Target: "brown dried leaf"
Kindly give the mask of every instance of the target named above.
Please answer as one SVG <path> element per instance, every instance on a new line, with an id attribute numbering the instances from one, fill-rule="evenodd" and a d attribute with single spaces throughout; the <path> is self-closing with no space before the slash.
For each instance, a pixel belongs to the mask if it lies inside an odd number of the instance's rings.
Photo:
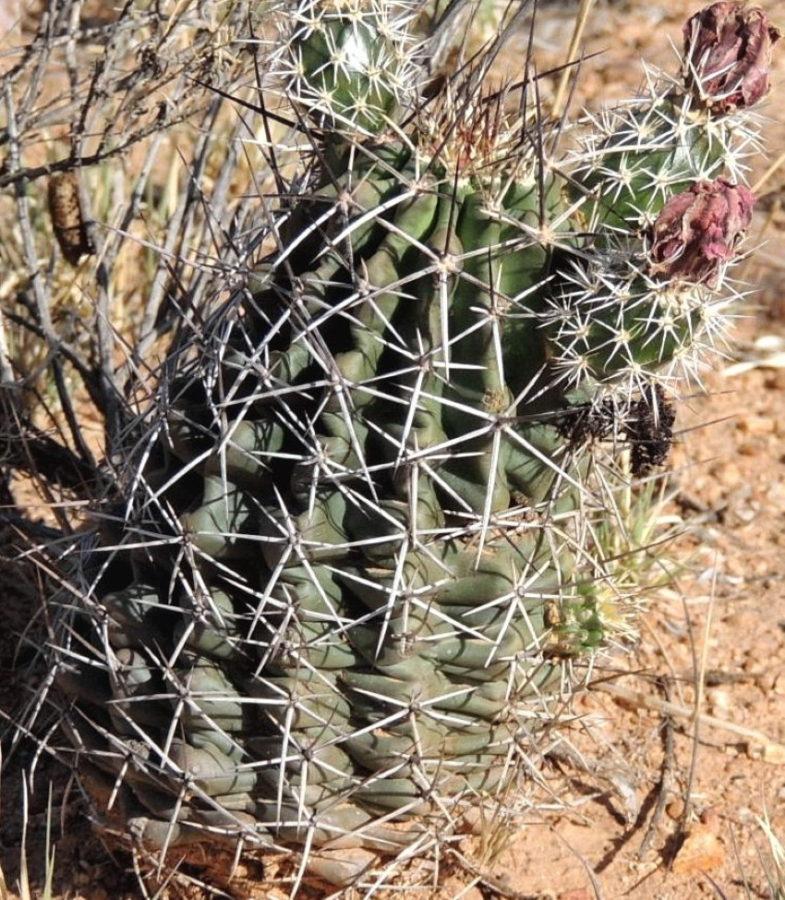
<path id="1" fill-rule="evenodd" d="M 78 175 L 73 171 L 53 174 L 48 181 L 48 201 L 53 230 L 64 257 L 71 265 L 76 266 L 82 255 L 90 255 L 96 251 L 90 235 L 88 224 L 83 213 Z"/>

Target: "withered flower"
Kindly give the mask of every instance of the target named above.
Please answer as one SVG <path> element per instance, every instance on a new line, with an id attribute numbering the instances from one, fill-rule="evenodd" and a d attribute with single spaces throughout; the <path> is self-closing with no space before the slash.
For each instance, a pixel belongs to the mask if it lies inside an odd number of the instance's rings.
<path id="1" fill-rule="evenodd" d="M 772 47 L 780 36 L 780 31 L 771 25 L 765 12 L 757 7 L 745 8 L 742 3 L 721 1 L 711 4 L 692 16 L 684 27 L 685 83 L 703 106 L 723 114 L 754 105 L 768 92 Z"/>
<path id="2" fill-rule="evenodd" d="M 721 178 L 714 180 L 697 182 L 687 190 L 672 197 L 661 211 L 652 228 L 650 256 L 653 274 L 663 274 L 668 278 L 693 282 L 712 282 L 722 262 L 731 259 L 740 240 L 750 223 L 755 199 L 751 191 L 743 185 L 735 185 Z"/>

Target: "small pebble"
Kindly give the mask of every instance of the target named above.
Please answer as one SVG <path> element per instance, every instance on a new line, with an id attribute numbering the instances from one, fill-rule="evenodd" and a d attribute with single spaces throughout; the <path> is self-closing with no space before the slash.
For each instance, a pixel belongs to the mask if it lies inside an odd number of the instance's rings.
<path id="1" fill-rule="evenodd" d="M 712 690 L 707 693 L 707 698 L 713 714 L 721 716 L 727 713 L 731 706 L 731 697 L 727 690 L 716 689 Z"/>
<path id="2" fill-rule="evenodd" d="M 702 823 L 693 828 L 687 836 L 679 851 L 673 864 L 673 871 L 680 875 L 695 875 L 715 870 L 722 867 L 725 862 L 726 854 L 723 846 L 713 827 Z"/>
<path id="3" fill-rule="evenodd" d="M 737 430 L 753 435 L 758 434 L 766 434 L 774 431 L 774 421 L 770 418 L 759 416 L 750 416 L 742 419 L 737 422 Z"/>
<path id="4" fill-rule="evenodd" d="M 765 762 L 775 765 L 785 765 L 785 744 L 774 742 L 770 742 L 764 745 L 756 742 L 747 742 L 746 749 L 747 756 L 753 759 L 759 759 Z"/>
<path id="5" fill-rule="evenodd" d="M 680 798 L 674 798 L 668 802 L 665 808 L 667 814 L 672 820 L 677 821 L 682 817 L 684 810 L 684 801 Z"/>

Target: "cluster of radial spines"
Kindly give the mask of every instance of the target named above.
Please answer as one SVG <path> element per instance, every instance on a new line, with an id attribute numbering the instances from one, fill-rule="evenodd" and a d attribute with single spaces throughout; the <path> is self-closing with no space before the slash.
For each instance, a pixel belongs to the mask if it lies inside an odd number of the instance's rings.
<path id="1" fill-rule="evenodd" d="M 408 27 L 416 12 L 416 3 L 405 0 L 290 0 L 280 5 L 280 44 L 270 60 L 271 91 L 281 84 L 287 99 L 314 124 L 334 133 L 360 136 L 375 136 L 396 120 L 398 111 L 409 106 L 416 95 L 420 72 L 415 60 L 416 44 Z"/>
<path id="2" fill-rule="evenodd" d="M 512 179 L 525 180 L 527 171 L 534 172 L 537 167 L 548 168 L 550 151 L 545 147 L 557 129 L 557 124 L 546 120 L 534 91 L 530 88 L 518 89 L 489 76 L 492 57 L 480 57 L 461 68 L 445 81 L 436 95 L 425 102 L 418 111 L 414 131 L 417 152 L 426 159 L 435 158 L 451 175 L 457 175 L 459 180 L 472 178 L 479 184 L 491 182 L 503 173 Z"/>
<path id="3" fill-rule="evenodd" d="M 521 115 L 511 116 L 505 108 L 503 91 L 487 97 L 476 91 L 467 91 L 465 85 L 447 83 L 438 97 L 424 108 L 418 118 L 416 150 L 426 163 L 435 158 L 450 176 L 456 176 L 459 181 L 473 180 L 480 184 L 493 182 L 496 174 L 505 169 L 510 178 L 523 175 L 522 169 L 533 170 L 535 162 L 530 153 L 521 152 L 522 137 L 527 123 Z"/>
<path id="4" fill-rule="evenodd" d="M 304 744 L 302 736 L 283 722 L 281 728 L 281 759 L 286 758 L 290 766 L 299 764 L 302 781 L 302 791 L 289 786 L 282 781 L 279 794 L 281 809 L 276 817 L 264 823 L 274 835 L 278 828 L 300 828 L 305 843 L 310 844 L 312 833 L 327 834 L 334 838 L 351 834 L 360 842 L 379 843 L 378 831 L 386 831 L 371 819 L 358 823 L 357 816 L 346 814 L 345 824 L 341 825 L 341 814 L 314 815 L 302 798 L 309 773 L 323 773 L 330 768 L 330 763 L 321 764 L 319 750 Z M 249 607 L 248 613 L 235 622 L 238 649 L 254 655 L 280 648 L 297 633 L 297 618 L 289 619 L 289 627 L 272 632 L 261 640 L 253 630 L 265 609 L 268 617 L 276 615 L 282 620 L 286 618 L 287 606 L 271 594 L 272 587 L 256 591 L 246 585 L 242 587 Z M 219 810 L 219 800 L 198 787 L 205 784 L 204 773 L 182 770 L 182 763 L 166 752 L 158 764 L 151 763 L 148 755 L 160 753 L 154 741 L 140 734 L 137 742 L 141 749 L 136 755 L 118 742 L 117 752 L 126 754 L 126 771 L 138 770 L 151 773 L 164 782 L 182 780 L 181 799 L 183 804 L 196 797 Z M 213 697 L 203 692 L 189 695 L 187 661 L 157 655 L 157 651 L 153 647 L 147 651 L 147 662 L 167 673 L 174 673 L 170 698 L 173 704 L 182 703 L 195 715 L 212 702 L 221 702 L 231 699 L 254 710 L 262 708 L 258 698 L 229 697 L 218 688 Z M 456 763 L 428 757 L 416 760 L 423 786 L 436 790 L 436 799 L 443 812 L 450 816 L 460 797 L 439 796 L 438 782 Z M 213 833 L 240 833 L 244 838 L 245 818 L 229 810 L 223 821 L 217 820 L 209 831 Z M 243 769 L 247 773 L 280 765 L 281 779 L 285 778 L 282 760 L 257 760 L 243 751 Z M 391 727 L 412 715 L 407 704 L 401 701 L 393 704 L 393 709 L 385 720 L 378 723 L 378 728 Z M 438 714 L 439 698 L 433 697 L 422 703 L 423 713 L 427 720 L 429 706 L 433 703 L 436 719 L 449 720 L 455 728 L 469 725 L 461 716 Z M 536 719 L 540 716 L 546 723 L 553 714 L 544 700 L 537 708 L 528 708 L 528 741 L 534 732 Z M 310 713 L 308 702 L 280 695 L 270 700 L 271 712 L 279 709 L 282 703 L 291 703 L 294 713 Z M 518 768 L 526 741 L 509 736 L 508 763 L 512 769 Z M 351 802 L 355 792 L 367 785 L 367 779 L 353 776 L 341 799 Z M 519 678 L 526 679 L 526 672 L 511 659 L 508 686 L 511 691 Z M 175 823 L 173 818 L 170 827 L 158 827 L 165 840 L 163 849 L 175 842 Z M 384 777 L 395 778 L 397 765 L 392 763 L 384 772 L 373 776 L 371 783 Z M 465 629 L 466 637 L 477 636 L 470 624 L 455 623 L 459 634 Z M 224 567 L 227 583 L 240 584 L 240 577 Z M 325 739 L 322 750 L 326 752 L 332 747 L 341 747 L 341 740 Z M 337 637 L 348 623 L 337 616 L 333 624 Z M 130 535 L 132 541 L 150 539 L 149 534 Z M 252 842 L 261 840 L 259 834 L 249 831 L 247 836 Z M 346 773 L 336 770 L 330 774 L 333 779 L 346 777 Z M 197 583 L 191 586 L 191 593 L 196 594 L 205 589 Z M 304 672 L 312 669 L 305 656 L 301 662 Z M 412 765 L 412 758 L 402 759 L 399 766 Z M 535 637 L 531 652 L 536 653 L 540 650 Z M 416 606 L 417 590 L 412 590 L 413 610 Z M 184 583 L 189 579 L 182 571 L 177 578 Z M 220 609 L 214 621 L 223 625 Z M 297 643 L 287 651 L 297 656 Z M 266 679 L 260 674 L 257 684 L 266 685 Z M 518 602 L 517 596 L 510 596 L 510 605 Z M 405 595 L 408 586 L 401 584 L 400 592 Z M 208 611 L 203 622 L 210 622 L 211 616 Z M 313 838 L 315 844 L 323 842 L 323 838 Z M 493 643 L 489 641 L 489 655 L 493 650 Z M 420 585 L 419 593 L 428 594 Z M 198 818 L 194 821 L 198 829 L 200 822 Z M 389 698 L 378 698 L 389 703 Z M 178 673 L 179 666 L 186 667 Z M 173 718 L 173 730 L 177 723 Z"/>
<path id="5" fill-rule="evenodd" d="M 685 91 L 679 80 L 645 65 L 646 87 L 640 97 L 586 115 L 579 125 L 580 135 L 577 148 L 566 156 L 565 166 L 582 184 L 591 184 L 584 207 L 587 231 L 598 230 L 603 206 L 610 206 L 633 187 L 647 200 L 638 206 L 636 220 L 626 216 L 626 226 L 604 223 L 606 227 L 625 233 L 629 229 L 646 229 L 667 199 L 685 183 L 694 180 L 710 180 L 722 174 L 737 183 L 746 183 L 750 160 L 761 152 L 760 117 L 754 110 L 741 109 L 722 115 L 714 114 L 699 106 L 693 95 Z M 593 196 L 601 202 L 599 206 L 588 201 Z"/>
<path id="6" fill-rule="evenodd" d="M 723 263 L 713 284 L 680 282 L 650 274 L 645 250 L 632 258 L 623 249 L 615 253 L 596 250 L 590 253 L 588 261 L 559 273 L 560 289 L 549 298 L 542 325 L 548 333 L 554 367 L 564 384 L 577 387 L 588 379 L 624 396 L 657 384 L 671 392 L 679 382 L 696 382 L 706 362 L 725 352 L 733 316 L 732 309 L 742 296 L 728 273 L 735 261 Z"/>

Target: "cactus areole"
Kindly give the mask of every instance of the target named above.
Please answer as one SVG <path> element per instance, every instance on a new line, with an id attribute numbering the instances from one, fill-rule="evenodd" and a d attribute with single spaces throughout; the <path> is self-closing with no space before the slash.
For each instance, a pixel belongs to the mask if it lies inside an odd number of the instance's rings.
<path id="1" fill-rule="evenodd" d="M 307 170 L 281 189 L 280 208 L 244 288 L 215 303 L 172 349 L 143 432 L 128 449 L 124 507 L 112 510 L 59 613 L 54 663 L 81 774 L 103 822 L 160 855 L 197 842 L 284 848 L 301 854 L 300 876 L 327 850 L 359 849 L 381 857 L 425 853 L 456 828 L 463 806 L 510 796 L 595 649 L 623 639 L 630 627 L 595 530 L 613 522 L 613 474 L 597 466 L 598 445 L 607 437 L 619 454 L 628 440 L 639 472 L 663 462 L 671 434 L 668 391 L 722 340 L 731 295 L 725 278 L 751 216 L 753 197 L 743 184 L 746 155 L 760 150 L 751 106 L 768 86 L 768 59 L 776 34 L 761 12 L 722 2 L 695 16 L 687 27 L 686 79 L 651 76 L 646 96 L 567 128 L 543 119 L 533 94 L 483 93 L 483 62 L 426 100 L 419 96 L 409 3 L 305 0 L 287 5 L 286 38 L 268 66 L 313 150 Z"/>

